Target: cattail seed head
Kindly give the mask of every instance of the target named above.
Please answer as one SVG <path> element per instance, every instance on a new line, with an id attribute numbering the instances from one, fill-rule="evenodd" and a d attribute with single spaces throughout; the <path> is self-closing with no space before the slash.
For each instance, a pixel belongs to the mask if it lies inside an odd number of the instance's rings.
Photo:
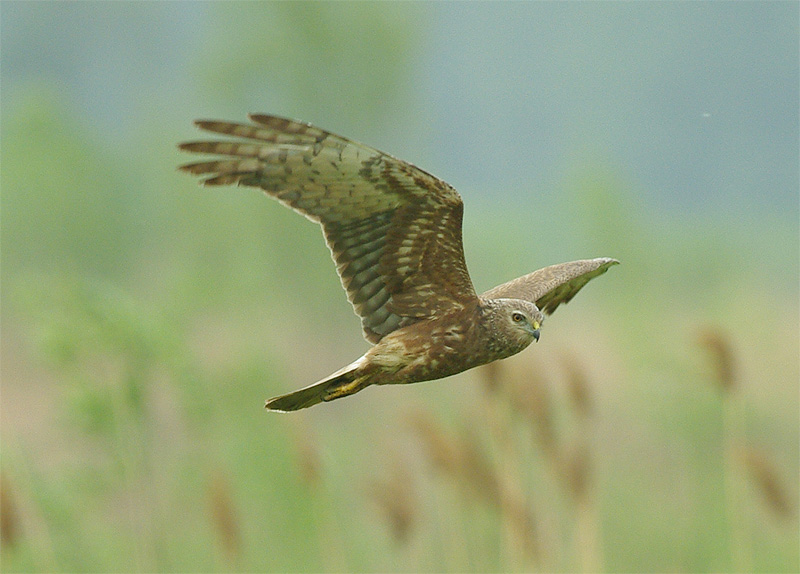
<path id="1" fill-rule="evenodd" d="M 568 395 L 577 415 L 582 419 L 586 420 L 590 418 L 593 410 L 593 404 L 591 393 L 591 387 L 585 372 L 575 357 L 562 353 L 562 363 L 566 373 L 566 383 Z"/>
<path id="2" fill-rule="evenodd" d="M 412 486 L 413 480 L 406 465 L 395 462 L 393 470 L 388 478 L 380 480 L 374 480 L 369 484 L 367 493 L 377 506 L 388 522 L 394 539 L 399 544 L 407 543 L 409 536 L 417 517 L 417 507 Z"/>
<path id="3" fill-rule="evenodd" d="M 729 339 L 718 328 L 712 327 L 708 327 L 700 332 L 697 340 L 699 345 L 706 349 L 714 364 L 715 374 L 715 378 L 720 387 L 723 392 L 731 392 L 735 387 L 735 365 L 733 349 Z"/>
<path id="4" fill-rule="evenodd" d="M 217 534 L 224 553 L 229 560 L 233 561 L 237 559 L 241 550 L 241 536 L 239 519 L 234 504 L 230 484 L 223 474 L 218 472 L 213 477 L 208 485 L 207 492 L 211 522 L 214 530 Z"/>
<path id="5" fill-rule="evenodd" d="M 746 447 L 739 450 L 738 457 L 748 473 L 754 485 L 761 494 L 769 510 L 780 519 L 787 519 L 795 514 L 795 506 L 785 486 L 779 476 L 779 472 L 767 454 L 761 450 L 751 447 Z"/>
<path id="6" fill-rule="evenodd" d="M 19 519 L 17 510 L 17 506 L 14 500 L 13 493 L 7 476 L 3 473 L 0 477 L 0 545 L 3 547 L 9 547 L 15 545 L 19 538 Z"/>

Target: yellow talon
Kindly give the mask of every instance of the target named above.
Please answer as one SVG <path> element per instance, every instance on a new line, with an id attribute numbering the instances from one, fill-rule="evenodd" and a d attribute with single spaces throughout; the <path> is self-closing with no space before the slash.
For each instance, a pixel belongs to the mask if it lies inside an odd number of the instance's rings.
<path id="1" fill-rule="evenodd" d="M 368 377 L 367 376 L 363 376 L 357 378 L 350 382 L 334 388 L 329 391 L 323 400 L 326 401 L 330 401 L 345 396 L 353 394 L 361 390 L 368 385 L 363 384 Z"/>

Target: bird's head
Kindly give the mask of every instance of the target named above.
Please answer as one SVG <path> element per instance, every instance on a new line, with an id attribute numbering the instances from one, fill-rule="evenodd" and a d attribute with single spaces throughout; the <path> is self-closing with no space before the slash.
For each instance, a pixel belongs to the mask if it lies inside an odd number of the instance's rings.
<path id="1" fill-rule="evenodd" d="M 538 341 L 540 334 L 540 328 L 544 320 L 544 316 L 535 304 L 524 300 L 514 299 L 495 299 L 491 301 L 492 313 L 492 322 L 495 329 L 509 343 L 509 348 L 513 347 L 517 353 L 535 340 Z"/>
<path id="2" fill-rule="evenodd" d="M 507 315 L 512 325 L 528 336 L 537 341 L 539 340 L 540 332 L 540 328 L 544 318 L 543 315 L 535 305 L 526 301 L 513 301 L 521 304 L 510 306 Z"/>

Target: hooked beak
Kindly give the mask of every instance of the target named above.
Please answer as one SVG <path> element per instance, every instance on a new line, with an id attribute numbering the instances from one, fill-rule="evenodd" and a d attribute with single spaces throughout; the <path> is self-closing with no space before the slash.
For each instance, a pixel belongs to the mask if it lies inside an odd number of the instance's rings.
<path id="1" fill-rule="evenodd" d="M 532 334 L 536 342 L 538 342 L 540 337 L 540 323 L 537 321 L 533 321 L 532 325 L 533 329 Z"/>

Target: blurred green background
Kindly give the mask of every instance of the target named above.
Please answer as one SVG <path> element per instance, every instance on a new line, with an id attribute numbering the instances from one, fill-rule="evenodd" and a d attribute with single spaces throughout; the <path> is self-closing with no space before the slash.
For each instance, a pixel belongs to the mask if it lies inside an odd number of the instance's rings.
<path id="1" fill-rule="evenodd" d="M 798 3 L 43 3 L 3 1 L 0 5 L 2 288 L 0 523 L 3 571 L 798 571 L 799 390 Z M 413 162 L 457 187 L 466 201 L 464 236 L 468 262 L 478 291 L 545 265 L 578 258 L 613 256 L 623 261 L 548 320 L 540 344 L 505 362 L 433 383 L 369 390 L 350 398 L 288 416 L 263 411 L 263 399 L 312 383 L 362 354 L 367 349 L 316 226 L 251 189 L 202 189 L 174 168 L 184 160 L 174 146 L 198 135 L 190 123 L 197 117 L 242 120 L 249 111 L 301 118 Z"/>

